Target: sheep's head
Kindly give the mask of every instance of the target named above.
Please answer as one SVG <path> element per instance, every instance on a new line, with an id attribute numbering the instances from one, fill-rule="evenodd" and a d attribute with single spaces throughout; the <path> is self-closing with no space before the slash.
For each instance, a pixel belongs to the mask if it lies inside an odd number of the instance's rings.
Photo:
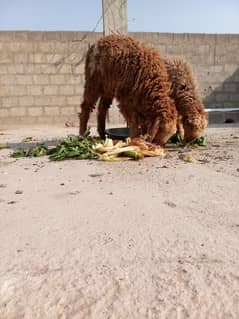
<path id="1" fill-rule="evenodd" d="M 166 123 L 162 123 L 161 119 L 157 119 L 153 122 L 155 123 L 149 123 L 147 132 L 148 130 L 149 139 L 148 137 L 149 142 L 154 142 L 152 143 L 158 144 L 162 146 L 167 143 L 171 136 L 175 134 L 177 130 L 176 122 L 176 118 L 175 120 L 172 120 Z"/>
<path id="2" fill-rule="evenodd" d="M 205 111 L 198 113 L 198 114 L 191 117 L 184 121 L 183 125 L 184 131 L 184 142 L 186 142 L 187 143 L 192 141 L 201 136 L 204 130 L 207 126 L 208 122 L 208 116 L 206 112 Z"/>

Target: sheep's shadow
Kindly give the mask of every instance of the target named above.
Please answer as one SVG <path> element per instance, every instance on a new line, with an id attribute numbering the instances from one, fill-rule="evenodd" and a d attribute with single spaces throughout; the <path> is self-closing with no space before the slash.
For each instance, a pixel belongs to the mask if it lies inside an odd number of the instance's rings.
<path id="1" fill-rule="evenodd" d="M 61 139 L 58 140 L 56 139 L 52 140 L 46 140 L 30 142 L 12 142 L 6 143 L 6 148 L 13 149 L 13 150 L 20 149 L 26 149 L 34 147 L 41 145 L 43 145 L 47 147 L 54 146 L 56 146 L 63 140 Z"/>

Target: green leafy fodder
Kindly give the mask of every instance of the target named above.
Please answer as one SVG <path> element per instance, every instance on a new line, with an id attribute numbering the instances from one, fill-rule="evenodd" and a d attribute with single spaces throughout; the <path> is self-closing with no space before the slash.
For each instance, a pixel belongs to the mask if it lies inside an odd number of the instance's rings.
<path id="1" fill-rule="evenodd" d="M 0 150 L 3 149 L 9 148 L 10 147 L 6 144 L 1 144 L 0 142 Z"/>
<path id="2" fill-rule="evenodd" d="M 81 137 L 75 136 L 71 136 L 65 139 L 54 148 L 50 150 L 48 152 L 50 160 L 54 160 L 56 161 L 68 159 L 97 159 L 99 156 L 92 147 L 99 141 L 97 139 L 87 136 Z"/>
<path id="3" fill-rule="evenodd" d="M 95 144 L 99 142 L 99 139 L 94 138 L 87 135 L 82 137 L 76 136 L 70 136 L 58 143 L 58 145 L 54 147 L 46 147 L 43 143 L 33 147 L 25 148 L 20 148 L 15 151 L 11 156 L 15 158 L 28 157 L 37 157 L 49 155 L 50 160 L 56 161 L 68 159 L 97 159 L 99 156 L 93 148 Z"/>
<path id="4" fill-rule="evenodd" d="M 30 157 L 39 157 L 48 155 L 49 150 L 48 149 L 47 147 L 42 144 L 41 144 L 34 147 L 28 148 L 20 148 L 13 152 L 13 153 L 11 156 L 15 158 Z"/>
<path id="5" fill-rule="evenodd" d="M 181 139 L 178 133 L 174 134 L 167 142 L 167 144 L 176 144 L 178 146 L 183 146 L 185 145 Z M 187 143 L 193 146 L 205 146 L 207 145 L 206 140 L 207 139 L 203 136 L 199 137 L 195 139 L 189 143 Z"/>

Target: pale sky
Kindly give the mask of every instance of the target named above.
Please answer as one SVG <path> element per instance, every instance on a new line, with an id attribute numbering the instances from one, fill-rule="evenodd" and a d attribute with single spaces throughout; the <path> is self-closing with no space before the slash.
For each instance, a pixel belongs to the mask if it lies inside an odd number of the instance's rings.
<path id="1" fill-rule="evenodd" d="M 239 33 L 239 0 L 128 0 L 128 31 L 137 31 L 204 33 Z M 0 30 L 71 30 L 88 31 L 93 30 L 102 13 L 102 7 L 101 0 L 0 0 Z M 97 31 L 102 31 L 102 21 L 96 30 Z"/>

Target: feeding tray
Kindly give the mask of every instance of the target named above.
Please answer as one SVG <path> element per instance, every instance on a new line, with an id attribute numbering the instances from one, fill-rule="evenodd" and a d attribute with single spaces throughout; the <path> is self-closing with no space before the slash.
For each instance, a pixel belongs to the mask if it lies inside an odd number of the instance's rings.
<path id="1" fill-rule="evenodd" d="M 121 127 L 119 128 L 111 128 L 106 130 L 105 132 L 108 137 L 114 139 L 125 139 L 129 137 L 130 135 L 130 131 L 128 127 Z"/>

